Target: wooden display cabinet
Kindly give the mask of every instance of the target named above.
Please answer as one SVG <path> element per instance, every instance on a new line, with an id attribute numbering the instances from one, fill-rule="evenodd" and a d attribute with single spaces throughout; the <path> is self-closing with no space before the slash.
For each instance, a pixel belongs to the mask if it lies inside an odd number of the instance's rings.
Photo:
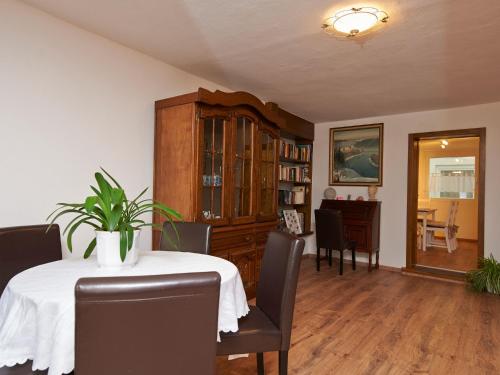
<path id="1" fill-rule="evenodd" d="M 278 227 L 277 200 L 280 128 L 284 125 L 281 117 L 251 94 L 239 92 L 235 93 L 211 92 L 201 88 L 196 92 L 162 100 L 156 102 L 154 198 L 181 213 L 185 221 L 209 223 L 213 225 L 212 254 L 230 260 L 238 267 L 249 299 L 254 296 L 265 242 L 269 231 Z M 158 248 L 160 231 L 153 231 L 153 248 Z M 153 221 L 158 224 L 164 220 L 156 214 Z"/>

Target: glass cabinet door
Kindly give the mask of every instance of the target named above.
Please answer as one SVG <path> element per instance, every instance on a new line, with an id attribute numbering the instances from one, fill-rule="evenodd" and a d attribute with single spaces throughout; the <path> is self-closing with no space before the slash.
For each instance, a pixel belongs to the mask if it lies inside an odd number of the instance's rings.
<path id="1" fill-rule="evenodd" d="M 241 115 L 237 115 L 233 129 L 233 183 L 232 206 L 232 223 L 242 223 L 252 221 L 255 219 L 253 204 L 255 200 L 253 196 L 254 194 L 253 184 L 254 156 L 254 136 L 255 122 L 252 118 Z"/>
<path id="2" fill-rule="evenodd" d="M 277 217 L 277 198 L 276 194 L 277 182 L 276 168 L 277 168 L 278 137 L 277 135 L 265 130 L 261 130 L 259 133 L 259 152 L 260 170 L 259 177 L 260 181 L 259 188 L 259 216 L 262 220 L 266 218 L 273 219 Z"/>
<path id="3" fill-rule="evenodd" d="M 224 189 L 225 185 L 225 158 L 226 120 L 221 117 L 207 117 L 201 119 L 202 133 L 201 131 L 202 139 L 201 177 L 202 192 L 201 193 L 201 215 L 203 219 L 213 222 L 222 221 L 225 219 Z"/>

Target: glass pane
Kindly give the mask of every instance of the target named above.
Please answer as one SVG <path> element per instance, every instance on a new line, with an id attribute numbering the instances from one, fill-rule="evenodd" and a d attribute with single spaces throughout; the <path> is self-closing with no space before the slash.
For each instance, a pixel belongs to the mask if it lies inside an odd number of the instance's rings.
<path id="1" fill-rule="evenodd" d="M 251 213 L 250 205 L 251 201 L 251 193 L 252 149 L 252 131 L 253 125 L 251 121 L 247 118 L 241 116 L 237 118 L 236 125 L 236 145 L 234 166 L 234 170 L 233 174 L 234 178 L 234 185 L 235 189 L 234 194 L 234 217 L 249 216 Z"/>
<path id="2" fill-rule="evenodd" d="M 211 176 L 212 174 L 212 154 L 208 152 L 206 152 L 204 156 L 203 167 L 203 175 L 206 176 Z M 207 178 L 203 177 L 203 186 L 210 185 L 209 183 L 206 183 L 206 179 Z"/>
<path id="3" fill-rule="evenodd" d="M 267 151 L 268 149 L 268 155 L 267 160 L 271 162 L 274 161 L 274 155 L 275 151 L 274 146 L 274 140 L 270 137 L 268 136 L 269 139 L 268 144 Z"/>
<path id="4" fill-rule="evenodd" d="M 202 208 L 203 212 L 202 212 L 205 218 L 209 218 L 209 216 L 211 213 L 211 191 L 210 187 L 205 187 L 203 188 L 202 197 Z"/>
<path id="5" fill-rule="evenodd" d="M 241 191 L 243 192 L 242 201 L 242 216 L 246 216 L 250 215 L 250 191 L 252 191 L 248 188 L 245 188 Z"/>
<path id="6" fill-rule="evenodd" d="M 237 217 L 240 216 L 240 205 L 241 189 L 239 188 L 235 188 L 234 195 L 234 209 L 233 216 Z"/>
<path id="7" fill-rule="evenodd" d="M 244 173 L 243 174 L 243 187 L 248 188 L 252 187 L 251 186 L 251 161 L 249 160 L 245 160 L 243 166 Z"/>
<path id="8" fill-rule="evenodd" d="M 245 129 L 245 120 L 247 120 L 243 117 L 238 117 L 237 120 L 237 125 L 236 146 L 236 156 L 239 157 L 243 157 L 243 153 L 245 145 L 245 139 L 244 135 Z"/>
<path id="9" fill-rule="evenodd" d="M 275 181 L 275 171 L 274 164 L 272 163 L 267 163 L 267 176 L 266 187 L 271 189 L 274 187 Z"/>
<path id="10" fill-rule="evenodd" d="M 252 156 L 252 149 L 251 151 L 252 145 L 252 129 L 251 122 L 247 119 L 244 134 L 245 153 L 244 155 L 245 159 L 251 160 Z"/>
<path id="11" fill-rule="evenodd" d="M 222 214 L 222 193 L 223 171 L 224 129 L 224 120 L 219 118 L 208 118 L 203 120 L 204 131 L 203 142 L 204 150 L 202 164 L 202 184 L 203 188 L 202 195 L 202 215 L 207 219 L 214 219 L 221 218 Z"/>
<path id="12" fill-rule="evenodd" d="M 223 150 L 223 144 L 224 120 L 220 118 L 218 118 L 214 120 L 215 124 L 214 125 L 214 151 L 217 153 L 222 154 Z"/>
<path id="13" fill-rule="evenodd" d="M 214 168 L 213 172 L 212 185 L 218 187 L 222 186 L 223 180 L 222 182 L 223 173 L 223 169 L 222 165 L 223 161 L 222 154 L 215 154 L 214 157 Z"/>
<path id="14" fill-rule="evenodd" d="M 213 142 L 213 119 L 209 118 L 204 120 L 204 150 L 207 151 L 212 151 Z"/>
<path id="15" fill-rule="evenodd" d="M 235 163 L 234 174 L 234 184 L 235 188 L 241 188 L 242 186 L 242 179 L 243 161 L 240 159 L 236 159 Z"/>
<path id="16" fill-rule="evenodd" d="M 222 189 L 219 187 L 217 187 L 213 189 L 213 218 L 217 219 L 221 218 L 222 212 L 221 214 L 222 202 Z"/>
<path id="17" fill-rule="evenodd" d="M 273 214 L 274 206 L 273 201 L 274 197 L 273 193 L 275 184 L 275 148 L 274 139 L 268 134 L 263 132 L 260 137 L 261 149 L 260 183 L 261 188 L 260 211 L 263 214 L 268 215 Z"/>

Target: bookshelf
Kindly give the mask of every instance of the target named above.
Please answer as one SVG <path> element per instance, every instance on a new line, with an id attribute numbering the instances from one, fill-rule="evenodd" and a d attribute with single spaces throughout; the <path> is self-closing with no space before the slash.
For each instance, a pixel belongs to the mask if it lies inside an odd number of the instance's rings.
<path id="1" fill-rule="evenodd" d="M 312 140 L 308 140 L 303 138 L 287 134 L 280 139 L 279 175 L 278 198 L 278 213 L 281 219 L 283 216 L 283 210 L 291 209 L 295 209 L 301 219 L 302 230 L 304 235 L 312 234 L 310 223 L 311 223 L 311 211 L 312 155 L 313 147 Z"/>
<path id="2" fill-rule="evenodd" d="M 279 107 L 276 103 L 269 102 L 265 105 L 283 119 L 283 123 L 280 129 L 280 146 L 284 143 L 292 145 L 297 151 L 290 152 L 291 149 L 286 149 L 284 145 L 280 150 L 279 163 L 279 169 L 280 175 L 278 187 L 278 214 L 280 218 L 280 226 L 285 226 L 282 212 L 285 209 L 296 209 L 299 214 L 304 218 L 303 232 L 302 236 L 313 234 L 311 230 L 311 205 L 312 183 L 312 167 L 314 132 L 314 123 L 298 116 Z M 286 194 L 294 194 L 293 188 L 304 188 L 304 199 L 303 203 L 295 203 L 292 196 L 285 199 Z M 293 177 L 307 176 L 309 178 L 297 178 L 291 179 L 289 174 L 284 173 L 282 179 L 283 168 L 296 168 Z M 309 151 L 298 151 L 305 149 Z"/>

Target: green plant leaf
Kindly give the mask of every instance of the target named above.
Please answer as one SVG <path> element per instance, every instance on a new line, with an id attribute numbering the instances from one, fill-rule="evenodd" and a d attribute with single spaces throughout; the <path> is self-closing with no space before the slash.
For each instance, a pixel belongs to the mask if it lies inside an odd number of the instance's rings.
<path id="1" fill-rule="evenodd" d="M 122 261 L 123 263 L 125 259 L 127 254 L 127 232 L 125 228 L 121 228 L 120 231 L 120 257 Z"/>
<path id="2" fill-rule="evenodd" d="M 96 203 L 97 205 L 98 197 L 96 196 L 88 196 L 85 201 L 85 210 L 89 213 L 93 212 L 95 208 Z"/>
<path id="3" fill-rule="evenodd" d="M 124 190 L 116 180 L 116 179 L 111 176 L 111 174 L 110 174 L 102 167 L 99 168 L 104 172 L 106 176 L 110 178 L 112 181 L 117 187 L 122 189 L 123 190 Z"/>
<path id="4" fill-rule="evenodd" d="M 128 243 L 127 250 L 130 251 L 132 247 L 134 238 L 134 231 L 132 227 L 130 226 L 127 227 L 127 233 L 128 237 L 127 239 Z"/>
<path id="5" fill-rule="evenodd" d="M 495 294 L 500 294 L 500 263 L 496 261 L 492 254 L 487 258 L 480 259 L 479 264 L 479 269 L 470 271 L 466 275 L 466 279 L 472 289 L 478 292 L 484 292 L 486 291 Z"/>
<path id="6" fill-rule="evenodd" d="M 98 229 L 98 227 L 94 224 L 89 221 L 87 217 L 86 217 L 82 219 L 73 224 L 69 230 L 67 237 L 67 244 L 68 248 L 72 253 L 72 237 L 75 231 L 80 225 L 84 223 L 88 224 L 92 226 L 96 229 Z"/>
<path id="7" fill-rule="evenodd" d="M 118 225 L 119 222 L 122 215 L 122 213 L 123 209 L 121 205 L 117 205 L 112 209 L 111 214 L 109 220 L 109 229 L 110 231 L 114 231 Z"/>
<path id="8" fill-rule="evenodd" d="M 84 259 L 86 259 L 91 255 L 93 251 L 96 246 L 96 238 L 94 238 L 89 244 L 84 254 Z"/>
<path id="9" fill-rule="evenodd" d="M 124 192 L 122 189 L 118 188 L 112 188 L 111 191 L 111 203 L 115 205 L 122 204 L 124 200 Z"/>

